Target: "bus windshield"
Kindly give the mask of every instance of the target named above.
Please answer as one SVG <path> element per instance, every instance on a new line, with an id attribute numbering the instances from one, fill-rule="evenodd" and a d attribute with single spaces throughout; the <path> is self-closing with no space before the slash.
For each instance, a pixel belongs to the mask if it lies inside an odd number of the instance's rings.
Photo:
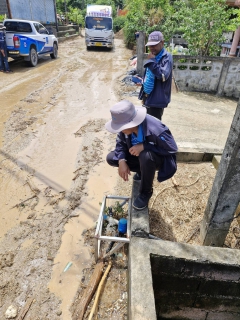
<path id="1" fill-rule="evenodd" d="M 112 19 L 108 17 L 95 17 L 87 16 L 85 20 L 85 27 L 88 29 L 107 30 L 112 30 Z"/>

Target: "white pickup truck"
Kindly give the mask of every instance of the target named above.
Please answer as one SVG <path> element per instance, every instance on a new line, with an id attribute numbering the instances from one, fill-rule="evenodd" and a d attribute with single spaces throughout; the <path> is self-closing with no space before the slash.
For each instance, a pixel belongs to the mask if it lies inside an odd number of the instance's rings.
<path id="1" fill-rule="evenodd" d="M 6 28 L 6 41 L 7 47 L 8 57 L 16 58 L 23 57 L 25 61 L 28 61 L 31 66 L 35 67 L 38 62 L 38 57 L 41 55 L 50 54 L 52 59 L 56 59 L 58 54 L 58 39 L 52 34 L 41 24 L 39 22 L 27 20 L 9 19 L 5 19 L 3 23 Z"/>

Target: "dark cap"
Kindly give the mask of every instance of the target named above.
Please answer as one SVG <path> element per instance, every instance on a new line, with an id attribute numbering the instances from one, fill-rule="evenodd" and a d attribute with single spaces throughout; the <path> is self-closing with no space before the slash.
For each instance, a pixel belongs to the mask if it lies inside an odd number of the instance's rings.
<path id="1" fill-rule="evenodd" d="M 160 42 L 163 41 L 163 34 L 159 31 L 155 31 L 153 32 L 149 35 L 147 44 L 144 46 L 152 46 L 156 45 Z"/>

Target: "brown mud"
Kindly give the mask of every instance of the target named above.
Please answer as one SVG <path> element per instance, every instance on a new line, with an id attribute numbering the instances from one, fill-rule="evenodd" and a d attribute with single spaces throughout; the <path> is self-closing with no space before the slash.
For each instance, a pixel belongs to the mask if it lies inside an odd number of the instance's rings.
<path id="1" fill-rule="evenodd" d="M 37 320 L 50 319 L 71 319 L 70 308 L 82 278 L 82 270 L 90 265 L 90 254 L 83 244 L 82 231 L 95 225 L 99 211 L 99 204 L 104 194 L 113 192 L 116 179 L 115 174 L 109 175 L 105 162 L 105 156 L 109 147 L 105 137 L 109 134 L 104 130 L 104 124 L 109 118 L 109 109 L 117 100 L 114 87 L 115 79 L 125 72 L 131 52 L 125 48 L 121 40 L 116 40 L 116 48 L 112 51 L 98 50 L 86 51 L 83 37 L 79 37 L 59 45 L 59 56 L 56 61 L 46 57 L 40 60 L 36 68 L 27 68 L 24 62 L 10 62 L 13 74 L 1 74 L 1 102 L 0 141 L 1 145 L 0 156 L 0 181 L 1 185 L 0 196 L 1 205 L 0 212 L 0 255 L 1 259 L 0 270 L 0 320 L 5 319 L 5 313 L 9 306 L 13 305 L 19 313 L 23 308 L 28 298 L 33 297 L 34 301 L 24 318 Z M 73 263 L 65 273 L 64 269 L 69 262 Z"/>
<path id="2" fill-rule="evenodd" d="M 121 79 L 126 74 L 132 52 L 126 49 L 120 37 L 115 39 L 115 49 L 111 51 L 97 50 L 86 51 L 83 37 L 79 37 L 59 45 L 59 57 L 56 61 L 46 57 L 40 60 L 36 68 L 27 68 L 24 62 L 10 62 L 13 74 L 0 74 L 1 85 L 0 138 L 0 226 L 0 320 L 6 319 L 5 312 L 12 305 L 20 313 L 29 298 L 34 299 L 24 319 L 45 320 L 74 320 L 79 300 L 94 267 L 93 235 L 103 195 L 110 194 L 127 196 L 131 195 L 132 181 L 125 183 L 118 178 L 116 169 L 108 167 L 105 160 L 107 152 L 113 148 L 115 137 L 104 130 L 104 124 L 109 118 L 109 108 L 123 97 L 136 102 L 137 98 L 122 84 Z M 167 240 L 199 244 L 198 235 L 199 225 L 216 171 L 210 164 L 186 165 L 181 164 L 175 177 L 181 186 L 174 188 L 170 179 L 164 184 L 155 183 L 153 196 L 150 203 L 150 213 L 151 231 L 154 235 Z M 114 261 L 101 298 L 97 318 L 106 319 L 126 319 L 127 301 L 126 277 L 127 273 L 126 247 Z M 234 232 L 230 233 L 226 241 L 226 246 L 238 248 L 238 221 L 234 220 Z"/>

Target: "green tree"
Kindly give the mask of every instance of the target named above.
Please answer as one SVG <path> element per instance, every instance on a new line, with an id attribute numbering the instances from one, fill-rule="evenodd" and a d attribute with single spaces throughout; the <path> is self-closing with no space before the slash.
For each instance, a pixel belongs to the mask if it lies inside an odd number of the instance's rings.
<path id="1" fill-rule="evenodd" d="M 80 23 L 83 27 L 84 23 L 84 18 L 82 14 L 82 11 L 80 9 L 76 8 L 69 7 L 71 8 L 69 8 L 68 17 L 69 21 L 73 22 L 79 25 Z"/>
<path id="2" fill-rule="evenodd" d="M 5 18 L 5 15 L 0 15 L 0 22 L 3 22 Z"/>
<path id="3" fill-rule="evenodd" d="M 65 1 L 66 1 L 66 6 L 68 1 L 66 0 L 60 0 L 56 0 L 56 4 L 57 12 L 60 13 L 65 12 Z"/>
<path id="4" fill-rule="evenodd" d="M 117 16 L 119 17 L 115 17 L 113 20 L 113 28 L 114 32 L 117 32 L 123 28 L 126 20 L 126 16 Z"/>
<path id="5" fill-rule="evenodd" d="M 165 31 L 164 35 L 166 40 L 172 33 L 172 31 L 164 27 L 167 17 L 171 17 L 173 8 L 170 4 L 170 0 L 126 0 L 126 7 L 128 12 L 124 28 L 124 32 L 125 40 L 127 46 L 132 47 L 135 42 L 134 39 L 135 39 L 134 35 L 136 31 L 142 31 L 148 34 L 155 30 Z"/>
<path id="6" fill-rule="evenodd" d="M 68 6 L 69 6 L 75 9 L 76 8 L 83 10 L 85 8 L 86 4 L 85 5 L 85 0 L 68 0 Z"/>
<path id="7" fill-rule="evenodd" d="M 188 43 L 190 54 L 194 55 L 207 56 L 218 55 L 220 50 L 220 44 L 223 40 L 223 32 L 229 30 L 229 26 L 236 29 L 239 22 L 237 18 L 230 20 L 232 13 L 234 13 L 234 9 L 228 9 L 225 0 L 192 0 L 187 2 L 183 1 L 177 1 L 174 3 L 175 11 L 171 19 L 174 21 L 175 25 L 179 25 L 179 29 L 183 32 L 183 36 Z"/>

